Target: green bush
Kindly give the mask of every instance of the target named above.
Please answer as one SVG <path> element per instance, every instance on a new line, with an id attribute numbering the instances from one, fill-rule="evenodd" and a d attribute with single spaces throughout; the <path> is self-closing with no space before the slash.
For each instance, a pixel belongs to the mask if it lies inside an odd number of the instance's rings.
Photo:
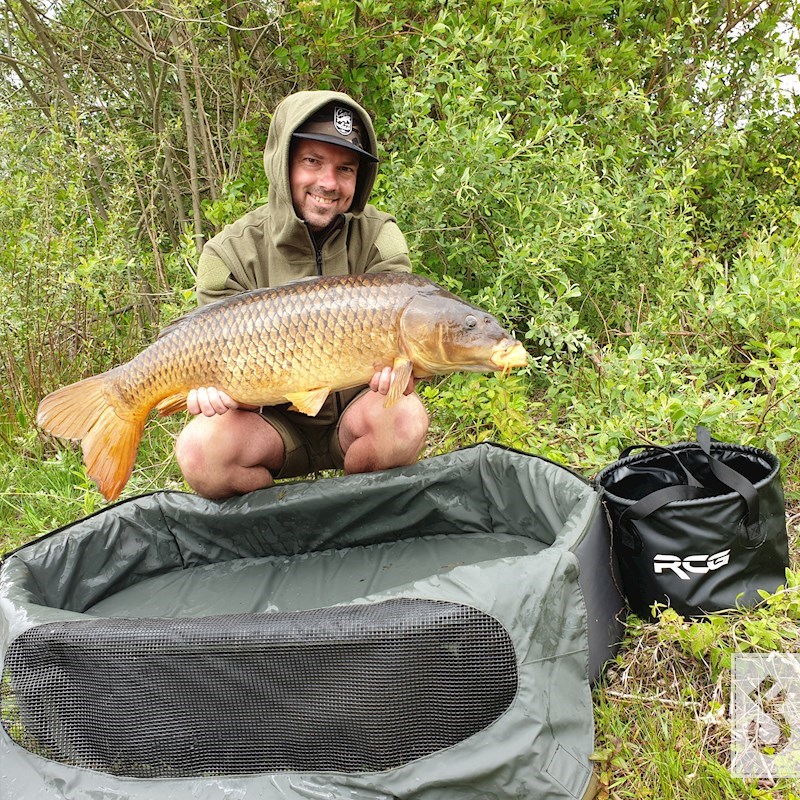
<path id="1" fill-rule="evenodd" d="M 4 292 L 4 436 L 12 438 L 32 425 L 36 404 L 46 390 L 118 363 L 151 339 L 160 325 L 190 307 L 197 230 L 188 210 L 196 200 L 204 235 L 215 231 L 267 197 L 260 157 L 273 101 L 296 88 L 343 88 L 374 111 L 383 160 L 373 200 L 396 214 L 410 244 L 415 268 L 491 311 L 524 342 L 531 355 L 530 367 L 509 379 L 458 375 L 423 389 L 441 435 L 433 450 L 490 437 L 545 453 L 588 471 L 598 469 L 630 441 L 689 438 L 700 421 L 721 437 L 773 446 L 785 459 L 789 484 L 796 484 L 797 420 L 797 195 L 798 133 L 791 99 L 779 91 L 781 76 L 796 72 L 796 57 L 783 32 L 797 19 L 793 4 L 780 0 L 754 15 L 737 2 L 722 10 L 686 2 L 465 2 L 306 1 L 268 15 L 256 5 L 182 4 L 185 18 L 161 16 L 147 7 L 117 18 L 117 29 L 77 0 L 47 18 L 53 45 L 68 63 L 75 29 L 91 32 L 94 56 L 85 69 L 64 72 L 69 92 L 43 68 L 25 86 L 57 98 L 68 113 L 45 113 L 8 92 L 2 98 L 4 181 L 0 199 L 0 285 Z M 171 47 L 155 54 L 135 37 L 145 23 Z M 119 31 L 138 41 L 142 62 L 124 57 Z M 188 108 L 194 116 L 194 162 L 189 157 Z M 134 104 L 117 88 L 134 86 Z M 104 173 L 89 169 L 98 157 Z"/>

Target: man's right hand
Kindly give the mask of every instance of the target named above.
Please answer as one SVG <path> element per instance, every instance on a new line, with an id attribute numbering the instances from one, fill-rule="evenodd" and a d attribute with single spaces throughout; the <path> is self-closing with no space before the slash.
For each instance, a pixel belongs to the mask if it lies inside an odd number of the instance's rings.
<path id="1" fill-rule="evenodd" d="M 209 417 L 224 414 L 231 409 L 244 409 L 255 410 L 256 406 L 240 404 L 225 392 L 214 387 L 203 387 L 189 390 L 187 398 L 187 408 L 190 414 L 203 415 Z"/>

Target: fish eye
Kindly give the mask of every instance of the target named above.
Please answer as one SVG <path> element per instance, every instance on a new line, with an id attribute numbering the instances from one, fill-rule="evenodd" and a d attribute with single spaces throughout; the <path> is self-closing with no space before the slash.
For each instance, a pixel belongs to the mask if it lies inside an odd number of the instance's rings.
<path id="1" fill-rule="evenodd" d="M 464 322 L 466 329 L 472 329 L 476 327 L 478 322 L 476 317 L 472 315 L 466 315 Z"/>

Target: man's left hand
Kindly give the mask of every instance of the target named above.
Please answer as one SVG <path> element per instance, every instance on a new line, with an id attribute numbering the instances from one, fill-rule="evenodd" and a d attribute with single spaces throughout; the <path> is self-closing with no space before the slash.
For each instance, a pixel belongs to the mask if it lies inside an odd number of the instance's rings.
<path id="1" fill-rule="evenodd" d="M 383 368 L 380 372 L 376 372 L 371 380 L 369 385 L 372 390 L 384 395 L 388 394 L 391 384 L 392 368 L 388 366 Z M 408 383 L 403 392 L 404 396 L 413 393 L 418 379 L 411 375 L 409 379 Z"/>

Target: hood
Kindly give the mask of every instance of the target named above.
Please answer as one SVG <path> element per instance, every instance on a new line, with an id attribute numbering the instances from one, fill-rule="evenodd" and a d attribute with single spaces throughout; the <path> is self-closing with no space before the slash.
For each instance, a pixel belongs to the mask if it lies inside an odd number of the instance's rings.
<path id="1" fill-rule="evenodd" d="M 289 181 L 289 156 L 292 133 L 309 118 L 328 103 L 338 102 L 352 107 L 361 117 L 367 137 L 367 149 L 377 157 L 377 141 L 370 117 L 363 108 L 346 94 L 328 91 L 302 91 L 286 97 L 276 108 L 270 127 L 264 154 L 265 171 L 269 181 L 269 202 L 274 209 L 279 205 L 288 204 L 288 208 L 292 209 L 291 191 Z M 355 193 L 350 213 L 361 213 L 366 205 L 377 175 L 377 165 L 363 160 L 359 167 Z"/>

